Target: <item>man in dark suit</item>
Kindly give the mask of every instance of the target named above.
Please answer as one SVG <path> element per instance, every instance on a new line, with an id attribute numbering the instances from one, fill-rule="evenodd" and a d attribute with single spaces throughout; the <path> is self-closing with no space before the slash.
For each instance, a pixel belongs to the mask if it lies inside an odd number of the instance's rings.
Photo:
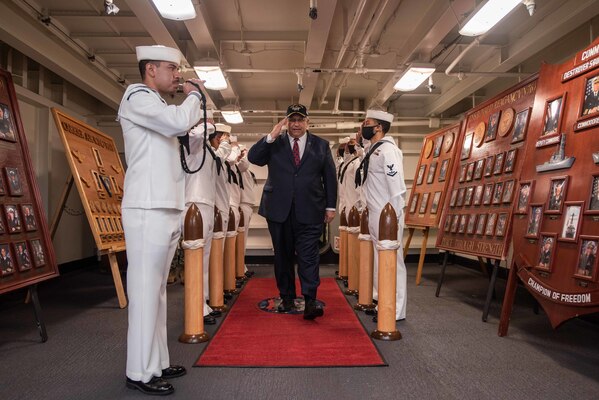
<path id="1" fill-rule="evenodd" d="M 305 106 L 296 104 L 288 107 L 287 116 L 274 127 L 271 133 L 253 145 L 248 154 L 249 162 L 259 166 L 268 165 L 268 178 L 264 186 L 259 212 L 267 221 L 273 244 L 275 256 L 275 276 L 282 301 L 278 307 L 278 312 L 287 312 L 293 309 L 296 295 L 295 284 L 294 255 L 297 255 L 298 273 L 305 302 L 304 319 L 313 319 L 323 315 L 322 306 L 316 301 L 317 289 L 319 285 L 319 239 L 323 231 L 323 223 L 329 223 L 335 216 L 337 185 L 334 164 L 328 142 L 308 132 L 308 113 Z M 287 134 L 282 134 L 284 125 L 288 128 Z"/>

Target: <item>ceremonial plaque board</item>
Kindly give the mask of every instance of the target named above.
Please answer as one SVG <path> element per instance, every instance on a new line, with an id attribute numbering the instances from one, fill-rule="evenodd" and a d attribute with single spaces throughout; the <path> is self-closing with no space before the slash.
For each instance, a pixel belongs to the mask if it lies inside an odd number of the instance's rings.
<path id="1" fill-rule="evenodd" d="M 442 206 L 449 183 L 457 146 L 457 142 L 460 131 L 460 123 L 437 131 L 425 137 L 412 188 L 405 220 L 406 225 L 422 227 L 437 227 L 441 216 Z"/>
<path id="2" fill-rule="evenodd" d="M 521 168 L 525 157 L 524 146 L 527 133 L 527 127 L 537 85 L 537 76 L 535 75 L 468 112 L 459 139 L 456 143 L 456 164 L 452 172 L 451 181 L 443 206 L 443 216 L 437 235 L 437 247 L 445 250 L 499 260 L 506 257 L 511 230 L 510 225 L 515 191 L 519 184 Z"/>
<path id="3" fill-rule="evenodd" d="M 540 72 L 537 90 L 529 128 L 526 157 L 522 166 L 521 182 L 531 184 L 527 194 L 529 201 L 522 206 L 523 213 L 515 217 L 513 223 L 514 245 L 514 265 L 511 270 L 503 308 L 500 334 L 506 334 L 515 288 L 516 274 L 545 310 L 554 328 L 569 318 L 599 311 L 598 255 L 599 240 L 599 159 L 593 153 L 599 153 L 599 127 L 594 121 L 599 119 L 599 78 L 595 84 L 594 78 L 599 76 L 599 39 L 588 48 L 577 54 L 575 59 L 560 65 L 543 65 Z M 562 103 L 554 108 L 557 113 L 554 118 L 551 106 L 560 98 Z M 554 133 L 552 126 L 562 127 Z"/>
<path id="4" fill-rule="evenodd" d="M 0 70 L 0 217 L 0 294 L 43 281 L 56 276 L 59 274 L 38 187 L 32 165 L 11 75 L 4 70 Z"/>
<path id="5" fill-rule="evenodd" d="M 83 205 L 98 249 L 102 251 L 121 251 L 125 249 L 124 233 L 121 220 L 121 202 L 123 194 L 124 170 L 113 139 L 90 126 L 67 115 L 56 109 L 51 109 L 61 138 L 65 147 L 66 156 Z"/>

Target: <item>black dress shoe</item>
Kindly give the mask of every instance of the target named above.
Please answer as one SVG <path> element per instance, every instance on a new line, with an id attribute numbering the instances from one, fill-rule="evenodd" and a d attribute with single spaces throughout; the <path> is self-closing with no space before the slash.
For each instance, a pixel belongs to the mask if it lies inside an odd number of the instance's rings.
<path id="1" fill-rule="evenodd" d="M 169 383 L 165 380 L 159 377 L 153 377 L 149 382 L 145 383 L 141 381 L 134 381 L 128 378 L 126 380 L 126 386 L 127 388 L 139 390 L 145 394 L 152 395 L 168 395 L 174 393 L 174 387 Z"/>
<path id="2" fill-rule="evenodd" d="M 222 312 L 217 310 L 214 310 L 210 312 L 209 315 L 213 317 L 218 318 L 222 316 Z"/>
<path id="3" fill-rule="evenodd" d="M 282 313 L 291 311 L 291 310 L 295 308 L 295 303 L 293 299 L 282 299 L 281 303 L 277 306 L 277 311 Z"/>
<path id="4" fill-rule="evenodd" d="M 212 325 L 216 324 L 216 319 L 213 317 L 209 315 L 207 315 L 203 317 L 204 324 L 208 325 Z"/>
<path id="5" fill-rule="evenodd" d="M 236 285 L 235 283 L 236 288 L 241 288 L 243 285 L 243 281 L 236 281 Z"/>
<path id="6" fill-rule="evenodd" d="M 366 315 L 372 316 L 376 316 L 378 314 L 376 309 L 367 309 L 364 311 Z"/>
<path id="7" fill-rule="evenodd" d="M 225 293 L 224 295 L 224 299 L 229 300 L 231 300 L 233 298 L 233 294 L 229 293 Z"/>
<path id="8" fill-rule="evenodd" d="M 255 273 L 254 271 L 249 271 L 249 270 L 244 273 L 244 274 L 247 278 L 251 278 Z"/>
<path id="9" fill-rule="evenodd" d="M 347 289 L 348 285 L 348 280 L 344 280 L 343 283 L 345 288 L 346 287 Z"/>
<path id="10" fill-rule="evenodd" d="M 317 317 L 320 317 L 324 315 L 324 311 L 321 304 L 317 303 L 315 300 L 311 300 L 307 302 L 306 301 L 304 312 L 303 319 L 308 320 L 313 320 Z"/>
<path id="11" fill-rule="evenodd" d="M 180 377 L 185 375 L 186 371 L 185 367 L 177 365 L 172 365 L 167 368 L 162 370 L 162 374 L 161 378 L 166 379 L 170 379 Z"/>
<path id="12" fill-rule="evenodd" d="M 378 300 L 374 299 L 372 300 L 373 304 L 378 305 Z"/>

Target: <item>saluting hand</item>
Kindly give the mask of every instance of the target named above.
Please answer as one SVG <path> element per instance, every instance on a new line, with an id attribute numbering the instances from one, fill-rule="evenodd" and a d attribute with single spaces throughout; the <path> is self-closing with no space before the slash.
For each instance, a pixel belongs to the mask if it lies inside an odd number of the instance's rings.
<path id="1" fill-rule="evenodd" d="M 287 118 L 283 118 L 279 123 L 274 126 L 270 134 L 270 135 L 273 140 L 277 138 L 281 134 L 283 126 L 287 126 Z"/>

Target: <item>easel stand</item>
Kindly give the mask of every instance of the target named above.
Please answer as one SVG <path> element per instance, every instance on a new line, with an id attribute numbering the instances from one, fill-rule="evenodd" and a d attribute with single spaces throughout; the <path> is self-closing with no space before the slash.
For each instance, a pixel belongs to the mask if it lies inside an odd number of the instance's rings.
<path id="1" fill-rule="evenodd" d="M 430 227 L 412 227 L 408 227 L 409 231 L 408 237 L 405 244 L 404 249 L 404 261 L 407 257 L 409 248 L 414 232 L 417 228 L 422 230 L 424 235 L 421 247 L 416 278 L 416 285 L 420 285 L 421 281 L 422 271 L 425 258 L 426 254 L 427 244 Z"/>
<path id="2" fill-rule="evenodd" d="M 483 309 L 482 320 L 483 322 L 487 322 L 487 319 L 490 307 L 491 300 L 494 298 L 495 288 L 495 284 L 499 267 L 500 261 L 501 260 L 497 259 L 492 264 L 493 269 L 490 277 L 485 304 Z M 435 296 L 439 297 L 440 292 L 446 270 L 449 253 L 447 250 L 444 255 L 441 273 L 438 281 Z M 481 257 L 478 258 L 484 273 L 486 271 L 486 267 L 483 262 Z M 491 264 L 490 258 L 486 263 Z"/>
<path id="3" fill-rule="evenodd" d="M 120 308 L 127 308 L 127 299 L 124 291 L 117 259 L 115 254 L 126 249 L 114 247 L 113 248 L 101 251 L 99 255 L 108 255 L 111 270 Z M 50 235 L 52 240 L 53 240 L 63 213 L 66 202 L 73 186 L 74 180 L 72 174 L 69 174 L 55 212 L 50 227 Z"/>

